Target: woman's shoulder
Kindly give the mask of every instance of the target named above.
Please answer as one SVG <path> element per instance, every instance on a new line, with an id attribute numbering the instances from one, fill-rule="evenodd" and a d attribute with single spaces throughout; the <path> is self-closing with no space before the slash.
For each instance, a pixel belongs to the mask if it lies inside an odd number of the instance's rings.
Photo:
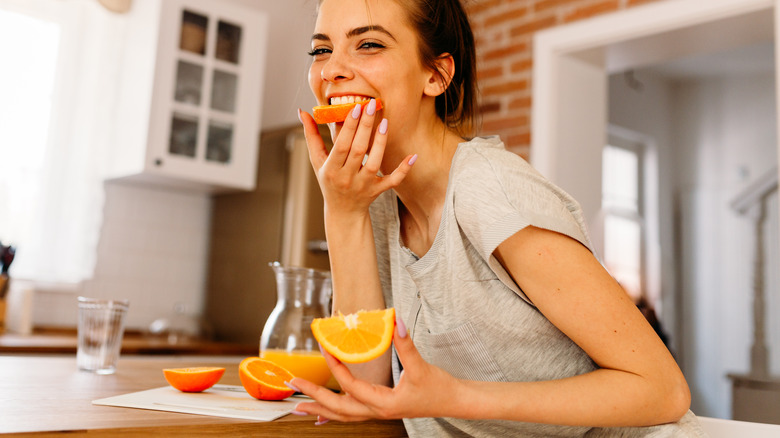
<path id="1" fill-rule="evenodd" d="M 506 190 L 508 186 L 512 192 L 529 194 L 543 192 L 554 186 L 539 173 L 521 156 L 506 149 L 504 143 L 496 136 L 475 138 L 471 140 L 460 144 L 453 161 L 451 172 L 451 181 L 455 195 L 459 193 L 469 193 L 476 189 L 483 193 L 488 191 L 492 193 Z M 526 190 L 533 187 L 537 189 Z"/>

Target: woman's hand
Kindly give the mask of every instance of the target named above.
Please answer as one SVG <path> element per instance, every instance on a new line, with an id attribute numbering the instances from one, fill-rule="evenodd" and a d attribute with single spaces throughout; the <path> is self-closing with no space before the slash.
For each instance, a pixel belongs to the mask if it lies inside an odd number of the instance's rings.
<path id="1" fill-rule="evenodd" d="M 291 383 L 296 389 L 314 399 L 314 402 L 300 402 L 292 413 L 318 415 L 318 425 L 327 420 L 350 421 L 363 421 L 369 419 L 398 419 L 403 418 L 448 416 L 454 414 L 443 409 L 452 407 L 459 381 L 443 370 L 425 362 L 408 336 L 403 322 L 399 319 L 394 334 L 394 344 L 403 368 L 398 384 L 394 388 L 370 383 L 353 377 L 346 366 L 325 351 L 323 353 L 334 376 L 342 387 L 342 393 L 338 394 L 300 378 L 293 379 Z"/>
<path id="2" fill-rule="evenodd" d="M 383 192 L 400 184 L 408 173 L 414 161 L 411 156 L 406 157 L 390 175 L 384 176 L 379 175 L 387 140 L 388 120 L 383 118 L 374 134 L 374 125 L 376 114 L 376 102 L 373 98 L 363 109 L 359 103 L 345 121 L 330 153 L 326 149 L 325 144 L 313 119 L 308 113 L 299 110 L 299 116 L 303 125 L 311 162 L 317 177 L 326 205 L 334 211 L 345 212 L 366 212 L 371 202 Z"/>

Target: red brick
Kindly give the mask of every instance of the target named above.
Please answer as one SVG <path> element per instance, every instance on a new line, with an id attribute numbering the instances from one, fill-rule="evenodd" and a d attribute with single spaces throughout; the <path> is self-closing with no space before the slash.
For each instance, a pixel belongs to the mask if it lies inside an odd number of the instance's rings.
<path id="1" fill-rule="evenodd" d="M 522 97 L 515 98 L 510 101 L 508 105 L 508 109 L 513 110 L 526 110 L 531 109 L 532 105 L 532 96 L 524 96 Z"/>
<path id="2" fill-rule="evenodd" d="M 511 135 L 506 138 L 505 142 L 512 145 L 513 147 L 522 146 L 530 146 L 531 139 L 531 135 L 530 131 L 522 133 Z"/>
<path id="3" fill-rule="evenodd" d="M 483 96 L 504 95 L 510 93 L 524 90 L 528 89 L 529 81 L 524 79 L 519 80 L 508 80 L 504 82 L 497 85 L 487 86 L 482 89 Z"/>
<path id="4" fill-rule="evenodd" d="M 530 58 L 523 59 L 513 63 L 510 66 L 510 73 L 518 73 L 526 71 L 531 71 L 533 64 L 533 57 L 528 57 Z"/>
<path id="5" fill-rule="evenodd" d="M 464 8 L 468 16 L 476 16 L 497 6 L 501 4 L 503 0 L 477 0 L 471 1 L 464 2 Z"/>
<path id="6" fill-rule="evenodd" d="M 579 8 L 564 17 L 564 22 L 571 22 L 591 17 L 597 15 L 615 11 L 619 9 L 619 0 L 608 0 Z"/>
<path id="7" fill-rule="evenodd" d="M 514 9 L 487 17 L 484 22 L 485 27 L 489 27 L 501 24 L 506 22 L 520 20 L 528 14 L 528 7 L 523 7 L 521 8 Z"/>
<path id="8" fill-rule="evenodd" d="M 482 81 L 486 79 L 494 78 L 503 76 L 504 70 L 503 66 L 499 65 L 495 67 L 478 69 L 477 73 L 477 77 L 478 81 Z"/>
<path id="9" fill-rule="evenodd" d="M 568 5 L 574 3 L 581 3 L 583 0 L 540 0 L 535 2 L 533 9 L 536 12 L 560 8 L 562 6 Z"/>
<path id="10" fill-rule="evenodd" d="M 655 2 L 660 1 L 658 0 L 628 0 L 627 7 L 631 7 L 643 4 Z"/>
<path id="11" fill-rule="evenodd" d="M 523 35 L 528 35 L 545 28 L 551 27 L 557 24 L 557 19 L 551 15 L 549 16 L 543 17 L 532 21 L 515 26 L 510 31 L 510 36 L 515 37 Z"/>
<path id="12" fill-rule="evenodd" d="M 527 129 L 529 121 L 529 117 L 524 115 L 520 115 L 518 116 L 487 120 L 483 122 L 483 132 L 490 133 L 505 129 L 518 128 L 525 128 Z"/>
<path id="13" fill-rule="evenodd" d="M 500 59 L 505 58 L 509 56 L 516 55 L 525 52 L 529 50 L 529 45 L 526 43 L 518 43 L 507 46 L 497 47 L 491 50 L 486 50 L 483 54 L 482 59 L 487 60 Z"/>

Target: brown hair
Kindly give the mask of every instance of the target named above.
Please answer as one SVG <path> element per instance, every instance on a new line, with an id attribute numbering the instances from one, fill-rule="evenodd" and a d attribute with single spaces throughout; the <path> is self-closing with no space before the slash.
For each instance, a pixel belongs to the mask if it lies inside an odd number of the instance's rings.
<path id="1" fill-rule="evenodd" d="M 418 35 L 420 56 L 423 66 L 438 71 L 436 63 L 440 56 L 447 53 L 453 56 L 455 72 L 452 78 L 441 78 L 445 83 L 450 79 L 449 85 L 444 93 L 436 98 L 436 115 L 449 127 L 457 131 L 461 136 L 470 137 L 475 129 L 477 104 L 476 65 L 476 57 L 473 33 L 467 16 L 460 0 L 396 0 L 406 7 L 410 23 L 416 30 Z"/>

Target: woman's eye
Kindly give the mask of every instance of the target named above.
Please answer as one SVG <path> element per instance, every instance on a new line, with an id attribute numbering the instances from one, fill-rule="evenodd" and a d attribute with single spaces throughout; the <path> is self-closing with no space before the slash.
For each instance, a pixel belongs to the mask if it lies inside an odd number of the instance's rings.
<path id="1" fill-rule="evenodd" d="M 360 44 L 359 49 L 381 49 L 385 46 L 381 44 L 376 42 L 364 42 Z"/>
<path id="2" fill-rule="evenodd" d="M 318 57 L 324 55 L 325 55 L 331 52 L 331 50 L 327 48 L 316 48 L 307 53 L 313 57 Z"/>

